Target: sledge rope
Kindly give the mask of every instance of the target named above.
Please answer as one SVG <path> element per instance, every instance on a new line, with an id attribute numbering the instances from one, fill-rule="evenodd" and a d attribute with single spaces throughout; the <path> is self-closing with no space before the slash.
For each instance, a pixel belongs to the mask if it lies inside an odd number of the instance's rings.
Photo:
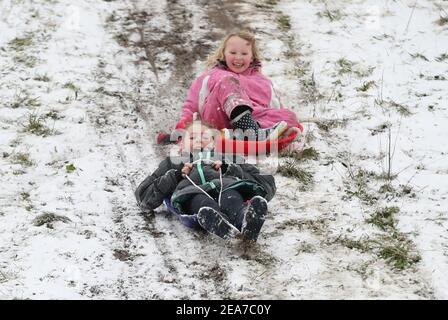
<path id="1" fill-rule="evenodd" d="M 184 176 L 190 181 L 190 183 L 201 191 L 211 199 L 214 201 L 217 201 L 204 190 L 199 186 L 187 175 Z M 220 166 L 219 170 L 220 180 L 220 189 L 218 199 L 218 204 L 220 208 L 221 206 L 221 201 L 223 185 L 222 184 L 222 171 Z M 202 160 L 203 159 L 199 159 L 193 162 L 191 163 L 193 164 L 197 162 Z"/>

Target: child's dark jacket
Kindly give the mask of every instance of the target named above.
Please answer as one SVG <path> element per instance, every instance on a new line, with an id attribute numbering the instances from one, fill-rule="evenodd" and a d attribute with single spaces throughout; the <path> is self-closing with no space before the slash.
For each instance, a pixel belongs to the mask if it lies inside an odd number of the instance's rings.
<path id="1" fill-rule="evenodd" d="M 165 198 L 170 198 L 173 205 L 182 212 L 185 204 L 193 196 L 202 192 L 199 188 L 195 186 L 187 179 L 182 177 L 181 170 L 186 162 L 194 162 L 193 168 L 188 177 L 203 190 L 216 198 L 221 190 L 221 185 L 220 172 L 211 167 L 211 161 L 220 160 L 224 163 L 221 168 L 222 172 L 222 191 L 229 189 L 237 190 L 246 200 L 251 198 L 256 195 L 264 196 L 268 201 L 272 199 L 276 191 L 275 181 L 273 175 L 261 174 L 256 166 L 249 164 L 241 163 L 241 159 L 236 163 L 234 163 L 236 159 L 229 159 L 220 154 L 216 154 L 210 153 L 200 153 L 194 156 L 190 155 L 178 157 L 168 157 L 162 161 L 156 171 L 147 177 L 136 189 L 135 194 L 139 207 L 144 211 L 152 210 L 160 206 Z"/>

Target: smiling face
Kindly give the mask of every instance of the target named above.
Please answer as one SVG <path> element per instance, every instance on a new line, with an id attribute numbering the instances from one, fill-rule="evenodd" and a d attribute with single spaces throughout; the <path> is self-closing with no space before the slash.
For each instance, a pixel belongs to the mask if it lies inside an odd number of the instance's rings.
<path id="1" fill-rule="evenodd" d="M 236 73 L 241 73 L 245 71 L 250 65 L 253 60 L 252 47 L 248 41 L 241 38 L 237 36 L 230 37 L 227 42 L 224 52 L 225 61 L 227 65 L 230 70 Z"/>
<path id="2" fill-rule="evenodd" d="M 213 147 L 213 133 L 211 129 L 206 126 L 199 123 L 194 123 L 187 128 L 183 140 L 182 150 L 188 152 L 197 151 L 201 151 L 201 149 L 205 149 Z"/>

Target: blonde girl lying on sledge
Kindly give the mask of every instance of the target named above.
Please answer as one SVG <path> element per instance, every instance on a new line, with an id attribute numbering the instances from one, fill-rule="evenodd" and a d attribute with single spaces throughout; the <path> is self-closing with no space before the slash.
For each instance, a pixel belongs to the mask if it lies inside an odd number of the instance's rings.
<path id="1" fill-rule="evenodd" d="M 181 151 L 179 156 L 169 156 L 160 163 L 157 169 L 140 184 L 135 192 L 138 205 L 144 211 L 156 209 L 163 203 L 164 199 L 169 198 L 172 205 L 183 214 L 196 215 L 200 226 L 211 233 L 225 239 L 236 237 L 241 237 L 248 240 L 256 241 L 267 214 L 267 201 L 271 200 L 275 194 L 276 188 L 274 177 L 270 175 L 261 174 L 258 168 L 254 165 L 243 163 L 243 159 L 232 154 L 231 158 L 214 152 L 214 138 L 213 129 L 198 121 L 186 126 L 186 131 L 181 143 Z"/>

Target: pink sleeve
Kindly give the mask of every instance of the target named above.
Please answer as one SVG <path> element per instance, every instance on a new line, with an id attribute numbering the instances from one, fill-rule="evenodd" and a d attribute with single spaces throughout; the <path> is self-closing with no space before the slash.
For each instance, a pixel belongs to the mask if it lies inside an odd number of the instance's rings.
<path id="1" fill-rule="evenodd" d="M 194 80 L 189 89 L 185 100 L 182 109 L 181 118 L 179 122 L 188 123 L 192 121 L 193 117 L 193 113 L 198 112 L 198 107 L 199 93 L 202 81 L 203 76 L 200 76 Z"/>

